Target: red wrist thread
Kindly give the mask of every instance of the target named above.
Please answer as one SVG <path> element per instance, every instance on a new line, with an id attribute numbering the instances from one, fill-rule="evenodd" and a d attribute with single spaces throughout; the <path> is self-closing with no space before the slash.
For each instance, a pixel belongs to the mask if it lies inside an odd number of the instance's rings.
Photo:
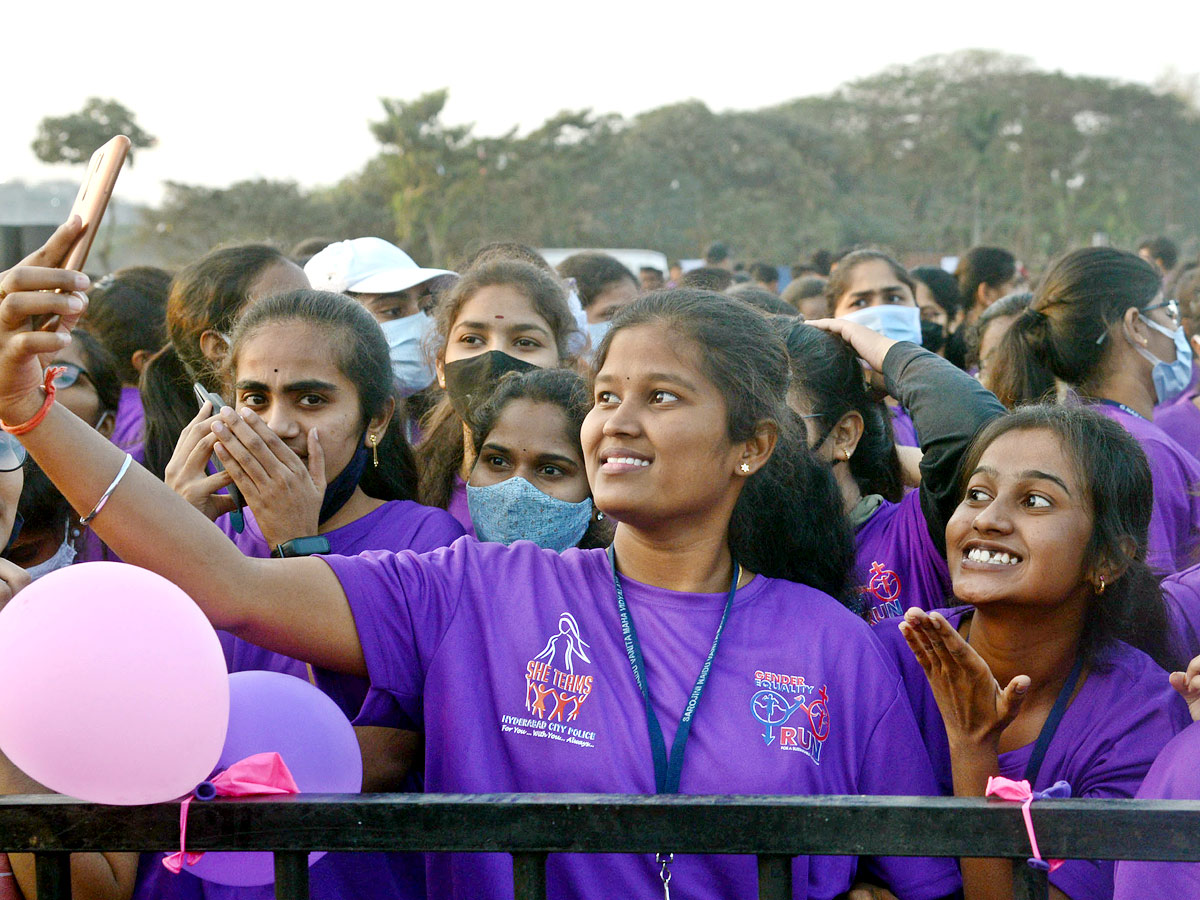
<path id="1" fill-rule="evenodd" d="M 51 366 L 46 370 L 44 382 L 42 387 L 46 395 L 44 402 L 36 414 L 27 421 L 23 423 L 15 425 L 0 422 L 0 426 L 6 432 L 15 436 L 21 436 L 33 430 L 44 420 L 54 402 L 56 391 L 54 380 L 67 369 L 62 366 Z"/>

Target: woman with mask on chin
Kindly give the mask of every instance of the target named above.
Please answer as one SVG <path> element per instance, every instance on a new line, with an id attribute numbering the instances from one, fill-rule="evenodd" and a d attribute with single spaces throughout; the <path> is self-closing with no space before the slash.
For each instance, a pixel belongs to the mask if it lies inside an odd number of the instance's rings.
<path id="1" fill-rule="evenodd" d="M 908 271 L 889 255 L 877 249 L 855 250 L 842 258 L 826 283 L 825 292 L 829 317 L 849 319 L 896 341 L 908 341 L 918 345 L 922 344 L 921 313 L 915 298 L 916 286 Z M 909 413 L 893 399 L 887 398 L 897 445 L 908 447 L 920 447 L 920 442 Z"/>
<path id="2" fill-rule="evenodd" d="M 447 509 L 470 534 L 474 534 L 465 488 L 475 460 L 473 418 L 506 373 L 574 365 L 568 348 L 571 337 L 579 335 L 561 283 L 550 273 L 522 261 L 499 259 L 480 263 L 470 269 L 437 306 L 431 351 L 443 396 L 421 422 L 423 437 L 416 449 L 419 477 L 418 499 L 424 504 Z"/>
<path id="3" fill-rule="evenodd" d="M 295 557 L 321 552 L 349 555 L 378 550 L 426 552 L 452 544 L 464 531 L 449 514 L 414 503 L 416 477 L 411 453 L 394 415 L 396 405 L 387 345 L 375 321 L 361 305 L 340 294 L 305 289 L 270 297 L 248 309 L 233 332 L 224 370 L 225 394 L 254 430 L 238 438 L 207 404 L 184 431 L 166 473 L 167 484 L 210 518 L 229 510 L 233 501 L 216 491 L 233 482 L 247 501 L 244 529 L 236 531 L 226 515 L 216 522 L 246 557 Z M 423 880 L 420 859 L 410 854 L 329 855 L 313 867 L 314 897 L 418 897 Z M 370 688 L 366 679 L 312 670 L 302 661 L 220 631 L 229 671 L 264 670 L 282 672 L 315 682 L 352 720 L 358 715 Z M 404 780 L 420 741 L 411 729 L 368 727 L 356 729 L 363 755 L 365 790 L 412 790 L 420 787 Z M 143 866 L 144 881 L 165 893 L 138 893 L 187 900 L 194 889 L 215 900 L 269 900 L 271 888 L 230 891 L 199 882 L 188 874 L 169 875 L 157 865 Z M 210 476 L 206 465 L 214 452 L 225 470 Z"/>
<path id="4" fill-rule="evenodd" d="M 1153 266 L 1131 253 L 1108 248 L 1085 248 L 1068 253 L 1052 266 L 1039 287 L 1029 308 L 1013 323 L 997 349 L 992 389 L 1007 407 L 1035 401 L 1048 376 L 1060 379 L 1100 413 L 1113 419 L 1137 438 L 1150 461 L 1153 480 L 1154 508 L 1150 526 L 1147 562 L 1162 574 L 1175 572 L 1195 564 L 1200 546 L 1200 462 L 1153 422 L 1155 406 L 1175 399 L 1187 388 L 1192 376 L 1192 350 L 1183 330 L 1177 302 L 1163 298 L 1160 276 Z"/>

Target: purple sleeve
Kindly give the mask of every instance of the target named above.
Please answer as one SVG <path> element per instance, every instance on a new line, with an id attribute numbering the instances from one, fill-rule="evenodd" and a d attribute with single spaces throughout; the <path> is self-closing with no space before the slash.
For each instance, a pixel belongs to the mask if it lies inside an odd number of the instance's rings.
<path id="1" fill-rule="evenodd" d="M 1174 572 L 1195 562 L 1194 556 L 1197 548 L 1197 530 L 1200 525 L 1196 495 L 1195 460 L 1170 440 L 1165 438 L 1157 440 L 1143 439 L 1142 444 L 1150 465 L 1154 491 L 1154 504 L 1149 528 L 1147 562 L 1152 568 L 1162 573 Z"/>
<path id="2" fill-rule="evenodd" d="M 893 700 L 875 725 L 861 762 L 858 780 L 860 793 L 868 795 L 932 796 L 939 794 L 930 761 L 902 686 L 897 678 Z M 956 863 L 953 859 L 918 857 L 874 857 L 865 860 L 866 869 L 886 884 L 898 896 L 915 900 L 943 897 L 960 889 L 961 885 Z"/>
<path id="3" fill-rule="evenodd" d="M 410 550 L 401 552 L 371 551 L 352 557 L 330 556 L 321 558 L 330 566 L 347 596 L 363 650 L 371 688 L 355 723 L 421 730 L 424 675 L 452 620 L 473 565 L 470 550 L 481 545 L 462 538 L 452 546 L 420 556 Z"/>
<path id="4" fill-rule="evenodd" d="M 1184 659 L 1190 659 L 1200 654 L 1200 563 L 1168 577 L 1162 581 L 1163 594 L 1168 613 L 1175 651 Z"/>
<path id="5" fill-rule="evenodd" d="M 429 507 L 420 507 L 423 511 L 419 524 L 414 528 L 407 548 L 417 553 L 426 553 L 452 544 L 466 533 L 463 527 L 452 515 L 441 509 Z"/>
<path id="6" fill-rule="evenodd" d="M 1200 800 L 1200 724 L 1194 723 L 1174 738 L 1159 754 L 1137 794 L 1138 799 L 1163 799 Z M 1176 863 L 1141 861 L 1121 861 L 1116 864 L 1114 891 L 1114 900 L 1132 900 L 1150 897 L 1159 898 L 1200 898 L 1200 863 Z"/>

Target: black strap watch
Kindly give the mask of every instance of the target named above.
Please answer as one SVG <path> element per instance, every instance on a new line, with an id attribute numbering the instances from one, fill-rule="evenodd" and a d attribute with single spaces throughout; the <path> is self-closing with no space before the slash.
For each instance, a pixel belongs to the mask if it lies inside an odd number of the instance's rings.
<path id="1" fill-rule="evenodd" d="M 327 554 L 331 552 L 330 544 L 327 538 L 323 536 L 307 536 L 292 539 L 278 544 L 271 556 L 279 558 L 286 558 L 306 556 L 318 554 Z"/>

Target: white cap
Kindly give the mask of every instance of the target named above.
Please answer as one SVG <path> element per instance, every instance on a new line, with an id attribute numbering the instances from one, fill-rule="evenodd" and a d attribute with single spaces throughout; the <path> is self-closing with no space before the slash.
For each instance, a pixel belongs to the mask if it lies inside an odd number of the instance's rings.
<path id="1" fill-rule="evenodd" d="M 364 237 L 331 244 L 313 256 L 303 267 L 314 289 L 343 293 L 387 294 L 403 291 L 435 278 L 456 275 L 453 271 L 419 267 L 406 252 L 385 240 L 375 237 Z"/>

